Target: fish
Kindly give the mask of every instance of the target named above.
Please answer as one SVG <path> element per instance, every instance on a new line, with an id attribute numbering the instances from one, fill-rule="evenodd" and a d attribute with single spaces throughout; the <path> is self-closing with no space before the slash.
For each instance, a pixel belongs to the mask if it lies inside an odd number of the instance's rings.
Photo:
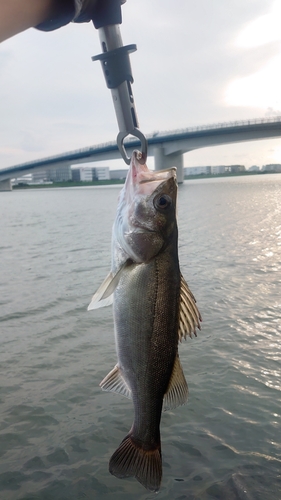
<path id="1" fill-rule="evenodd" d="M 88 310 L 113 304 L 117 364 L 99 384 L 102 389 L 120 394 L 133 400 L 134 420 L 130 430 L 112 456 L 109 463 L 109 472 L 119 478 L 134 477 L 147 489 L 154 492 L 159 491 L 162 475 L 160 425 L 162 410 L 170 410 L 186 403 L 188 396 L 188 388 L 178 354 L 178 343 L 190 336 L 197 336 L 196 329 L 200 329 L 201 316 L 194 297 L 180 271 L 178 253 L 177 203 L 177 180 L 175 167 L 159 171 L 151 171 L 141 159 L 141 153 L 134 151 L 124 186 L 119 196 L 117 212 L 112 232 L 112 258 L 111 271 L 93 297 Z"/>

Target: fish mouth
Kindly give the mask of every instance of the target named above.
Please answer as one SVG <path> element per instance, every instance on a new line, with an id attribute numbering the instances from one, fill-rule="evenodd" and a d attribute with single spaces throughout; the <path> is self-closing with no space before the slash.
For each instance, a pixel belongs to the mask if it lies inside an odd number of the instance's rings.
<path id="1" fill-rule="evenodd" d="M 171 177 L 176 177 L 176 167 L 172 167 L 170 168 L 157 171 L 147 171 L 154 175 L 147 179 L 141 179 L 138 184 L 143 184 L 151 182 L 159 182 L 164 181 Z"/>
<path id="2" fill-rule="evenodd" d="M 126 193 L 127 200 L 134 197 L 135 194 L 146 195 L 150 195 L 159 185 L 168 180 L 172 178 L 176 181 L 176 167 L 173 167 L 166 169 L 154 171 L 150 170 L 149 169 L 146 164 L 141 164 L 138 160 L 138 152 L 134 150 L 132 157 L 130 166 L 124 188 Z"/>
<path id="3" fill-rule="evenodd" d="M 134 227 L 134 234 L 142 234 L 153 233 L 157 233 L 157 231 L 153 229 L 152 229 L 148 226 L 139 224 L 139 225 Z M 124 234 L 129 236 L 130 232 L 128 232 Z"/>

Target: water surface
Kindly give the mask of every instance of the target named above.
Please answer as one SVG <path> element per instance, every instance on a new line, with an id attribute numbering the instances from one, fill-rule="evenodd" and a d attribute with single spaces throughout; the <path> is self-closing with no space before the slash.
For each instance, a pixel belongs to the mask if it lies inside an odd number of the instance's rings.
<path id="1" fill-rule="evenodd" d="M 111 226 L 115 215 L 119 187 L 31 190 L 0 193 L 0 409 L 0 500 L 74 500 L 100 498 L 107 500 L 153 499 L 155 495 L 148 492 L 134 479 L 119 480 L 108 473 L 108 459 L 131 427 L 133 414 L 132 403 L 126 398 L 99 390 L 99 383 L 116 362 L 111 307 L 89 312 L 86 308 L 93 293 L 109 271 Z M 273 500 L 281 498 L 281 392 L 281 329 L 280 322 L 281 300 L 281 175 L 252 176 L 188 181 L 179 190 L 179 252 L 182 271 L 196 297 L 203 318 L 202 331 L 197 338 L 180 344 L 180 356 L 189 386 L 190 395 L 188 405 L 163 414 L 161 427 L 163 463 L 163 482 L 157 498 L 169 500 Z"/>

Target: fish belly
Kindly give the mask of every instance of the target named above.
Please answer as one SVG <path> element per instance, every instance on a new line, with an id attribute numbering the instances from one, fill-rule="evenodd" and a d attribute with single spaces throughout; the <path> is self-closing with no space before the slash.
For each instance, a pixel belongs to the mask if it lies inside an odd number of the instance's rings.
<path id="1" fill-rule="evenodd" d="M 114 296 L 114 314 L 118 365 L 122 375 L 130 389 L 134 405 L 134 423 L 129 434 L 121 444 L 121 456 L 127 455 L 127 462 L 122 462 L 117 450 L 110 461 L 111 472 L 119 477 L 134 475 L 144 486 L 156 492 L 160 484 L 162 472 L 160 434 L 159 428 L 163 402 L 163 398 L 168 386 L 177 353 L 180 282 L 180 274 L 177 261 L 164 254 L 146 264 L 133 264 L 123 273 Z"/>

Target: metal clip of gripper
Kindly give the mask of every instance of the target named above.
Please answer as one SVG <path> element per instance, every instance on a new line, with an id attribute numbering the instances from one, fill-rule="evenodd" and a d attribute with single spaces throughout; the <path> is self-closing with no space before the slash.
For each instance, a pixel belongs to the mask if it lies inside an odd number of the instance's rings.
<path id="1" fill-rule="evenodd" d="M 124 142 L 125 138 L 130 135 L 139 139 L 141 143 L 141 149 L 142 157 L 140 162 L 145 163 L 147 156 L 147 140 L 143 133 L 139 130 L 137 115 L 131 85 L 133 82 L 131 67 L 129 58 L 129 54 L 137 49 L 136 45 L 131 45 L 123 46 L 119 25 L 115 24 L 113 25 L 103 26 L 99 28 L 99 34 L 103 53 L 99 55 L 92 57 L 93 61 L 100 60 L 107 85 L 111 92 L 119 129 L 119 133 L 117 137 L 117 143 L 121 156 L 127 164 L 130 164 L 130 158 L 127 154 Z"/>

